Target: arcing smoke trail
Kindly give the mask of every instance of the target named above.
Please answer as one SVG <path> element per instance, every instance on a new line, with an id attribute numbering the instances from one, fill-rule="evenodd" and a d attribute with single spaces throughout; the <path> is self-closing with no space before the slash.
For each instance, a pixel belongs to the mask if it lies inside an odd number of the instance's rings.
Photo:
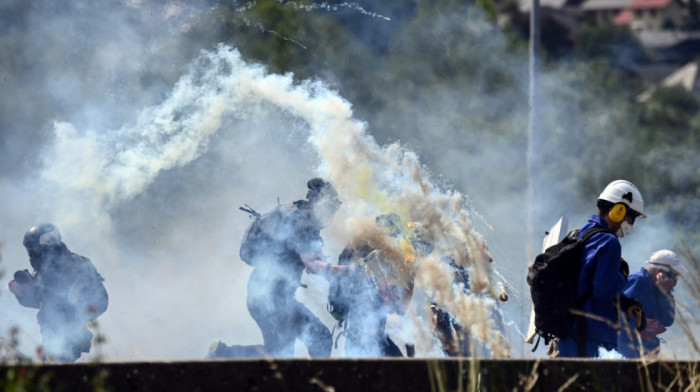
<path id="1" fill-rule="evenodd" d="M 375 18 L 380 18 L 390 22 L 390 18 L 380 14 L 373 12 L 368 11 L 356 3 L 351 3 L 345 2 L 338 4 L 321 3 L 313 4 L 302 4 L 293 2 L 291 4 L 303 9 L 307 10 L 318 9 L 324 9 L 330 11 L 336 11 L 342 8 L 349 8 L 359 12 L 364 15 Z"/>
<path id="2" fill-rule="evenodd" d="M 442 191 L 434 187 L 415 154 L 395 144 L 381 148 L 366 132 L 366 124 L 352 118 L 352 105 L 318 82 L 295 83 L 290 75 L 267 74 L 261 66 L 246 64 L 236 50 L 221 44 L 215 52 L 203 52 L 187 74 L 177 83 L 168 99 L 160 105 L 145 109 L 134 123 L 111 133 L 79 132 L 71 124 L 59 123 L 55 126 L 56 139 L 43 173 L 44 178 L 59 183 L 62 189 L 80 193 L 90 201 L 92 219 L 109 222 L 108 214 L 111 209 L 144 191 L 162 171 L 186 165 L 199 157 L 207 150 L 211 137 L 222 129 L 224 121 L 245 120 L 269 108 L 305 122 L 309 132 L 308 141 L 322 158 L 316 173 L 332 180 L 340 192 L 343 203 L 332 234 L 348 243 L 367 234 L 362 223 L 379 214 L 394 212 L 405 220 L 419 222 L 425 227 L 427 237 L 436 249 L 431 255 L 407 266 L 414 273 L 417 288 L 423 290 L 440 306 L 449 311 L 497 356 L 507 356 L 510 349 L 503 335 L 492 327 L 489 309 L 498 293 L 490 283 L 489 256 L 482 237 L 474 231 L 460 193 Z M 451 273 L 439 256 L 450 253 L 458 265 L 470 268 L 472 293 L 487 293 L 489 298 L 479 295 L 465 296 L 453 289 Z M 429 346 L 430 334 L 426 326 L 416 325 L 427 341 L 418 345 Z M 82 167 L 81 173 L 68 173 L 73 167 Z"/>

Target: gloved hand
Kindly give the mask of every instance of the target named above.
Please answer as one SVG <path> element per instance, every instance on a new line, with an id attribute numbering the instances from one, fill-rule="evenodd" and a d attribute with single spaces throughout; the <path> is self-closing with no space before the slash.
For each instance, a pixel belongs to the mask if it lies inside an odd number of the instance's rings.
<path id="1" fill-rule="evenodd" d="M 15 278 L 8 282 L 8 290 L 14 294 L 18 301 L 22 306 L 40 309 L 40 302 L 39 298 L 40 292 L 39 283 L 39 279 L 30 274 L 25 270 L 23 271 L 17 271 L 15 274 Z"/>
<path id="2" fill-rule="evenodd" d="M 639 331 L 643 331 L 646 327 L 646 317 L 642 309 L 642 304 L 637 299 L 621 296 L 620 299 L 620 308 L 626 315 L 628 321 L 631 321 L 632 317 L 635 316 L 636 320 L 635 328 Z"/>
<path id="3" fill-rule="evenodd" d="M 658 319 L 649 318 L 651 319 L 647 319 L 647 324 L 643 334 L 647 339 L 651 340 L 658 335 L 666 331 L 668 329 L 659 323 Z"/>
<path id="4" fill-rule="evenodd" d="M 628 278 L 630 272 L 629 265 L 624 258 L 621 258 L 620 261 L 620 272 L 624 275 L 626 282 Z"/>

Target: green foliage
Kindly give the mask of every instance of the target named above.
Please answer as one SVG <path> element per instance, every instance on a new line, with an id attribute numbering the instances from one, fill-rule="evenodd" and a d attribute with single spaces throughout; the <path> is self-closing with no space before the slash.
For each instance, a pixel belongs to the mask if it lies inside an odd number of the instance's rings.
<path id="1" fill-rule="evenodd" d="M 700 221 L 697 217 L 700 210 L 700 160 L 697 156 L 697 150 L 700 146 L 700 101 L 682 87 L 659 88 L 647 102 L 640 107 L 640 125 L 635 136 L 637 157 L 633 166 L 645 185 L 645 197 L 654 201 L 654 207 L 657 211 L 662 212 L 681 230 L 695 231 Z"/>
<path id="2" fill-rule="evenodd" d="M 326 80 L 354 105 L 355 116 L 367 121 L 375 138 L 381 143 L 399 140 L 422 156 L 420 160 L 461 187 L 470 190 L 474 183 L 454 161 L 476 155 L 477 162 L 464 162 L 478 169 L 483 159 L 501 174 L 488 180 L 496 188 L 522 189 L 526 182 L 525 151 L 529 110 L 527 42 L 521 31 L 498 31 L 494 22 L 507 2 L 444 0 L 413 2 L 387 0 L 380 3 L 364 2 L 368 14 L 349 9 L 330 11 L 319 6 L 329 2 L 260 0 L 241 5 L 222 2 L 209 18 L 194 26 L 190 34 L 210 37 L 211 42 L 228 42 L 240 50 L 246 58 L 265 64 L 271 72 L 293 72 L 298 79 L 318 77 Z M 561 184 L 577 197 L 598 193 L 601 185 L 615 178 L 626 178 L 636 183 L 653 202 L 651 206 L 690 226 L 687 216 L 698 215 L 700 208 L 691 201 L 698 196 L 693 183 L 698 183 L 698 168 L 691 152 L 698 147 L 700 120 L 697 98 L 677 88 L 659 89 L 649 102 L 638 104 L 634 98 L 646 87 L 628 71 L 632 66 L 654 60 L 628 28 L 605 26 L 589 27 L 573 41 L 557 24 L 551 24 L 545 38 L 559 38 L 542 46 L 550 52 L 542 64 L 540 83 L 540 117 L 535 142 L 541 180 Z M 486 149 L 493 146 L 509 153 L 508 159 L 488 160 Z M 589 199 L 573 200 L 568 196 L 569 203 L 590 203 Z M 368 13 L 386 14 L 391 21 Z M 684 206 L 692 213 L 675 213 Z M 570 44 L 574 55 L 568 57 Z"/>
<path id="3" fill-rule="evenodd" d="M 608 61 L 613 65 L 617 67 L 628 67 L 634 64 L 650 62 L 651 57 L 629 28 L 604 25 L 587 28 L 581 36 L 577 39 L 574 52 L 577 57 L 585 60 L 604 59 Z"/>
<path id="4" fill-rule="evenodd" d="M 10 392 L 47 392 L 52 391 L 49 384 L 51 378 L 51 374 L 47 373 L 38 374 L 35 368 L 28 365 L 20 365 L 9 367 L 6 372 L 4 379 L 0 377 L 0 387 L 3 391 Z"/>
<path id="5" fill-rule="evenodd" d="M 392 46 L 393 50 L 387 59 L 382 81 L 390 88 L 391 94 L 382 94 L 388 97 L 409 97 L 403 102 L 408 105 L 442 91 L 458 91 L 460 109 L 444 114 L 455 119 L 454 124 L 463 128 L 497 137 L 505 132 L 513 135 L 512 127 L 506 125 L 502 113 L 519 105 L 526 96 L 519 75 L 513 73 L 513 62 L 519 57 L 516 49 L 510 48 L 507 41 L 500 36 L 492 25 L 485 24 L 480 11 L 452 1 L 440 1 L 429 4 L 422 4 L 415 17 L 397 34 Z M 392 100 L 387 105 L 396 106 L 396 113 L 408 111 L 408 107 L 400 107 L 402 100 Z M 512 57 L 499 55 L 508 50 L 514 50 Z M 411 82 L 407 84 L 395 83 L 402 80 Z M 439 103 L 449 104 L 446 100 Z"/>
<path id="6" fill-rule="evenodd" d="M 641 125 L 645 127 L 639 135 L 639 140 L 644 151 L 648 151 L 661 144 L 672 143 L 685 144 L 693 139 L 697 132 L 688 132 L 693 119 L 698 113 L 700 103 L 697 98 L 680 86 L 664 87 L 657 89 L 652 97 L 642 107 L 640 115 Z"/>
<path id="7" fill-rule="evenodd" d="M 688 10 L 688 19 L 685 26 L 682 27 L 682 29 L 687 30 L 696 30 L 700 29 L 700 9 L 697 0 L 690 0 L 687 2 Z"/>
<path id="8" fill-rule="evenodd" d="M 312 2 L 306 1 L 284 2 L 273 0 L 251 1 L 250 6 L 239 9 L 232 3 L 221 4 L 215 11 L 220 25 L 214 31 L 210 30 L 204 33 L 213 35 L 212 40 L 231 43 L 248 58 L 266 64 L 271 72 L 282 73 L 292 72 L 300 79 L 315 77 L 315 72 L 325 67 L 352 74 L 351 65 L 345 58 L 334 56 L 333 51 L 340 48 L 351 51 L 356 61 L 362 63 L 368 56 L 367 51 L 357 41 L 353 41 L 348 32 L 332 20 L 332 14 L 322 10 L 315 10 Z M 203 34 L 200 26 L 195 34 Z"/>

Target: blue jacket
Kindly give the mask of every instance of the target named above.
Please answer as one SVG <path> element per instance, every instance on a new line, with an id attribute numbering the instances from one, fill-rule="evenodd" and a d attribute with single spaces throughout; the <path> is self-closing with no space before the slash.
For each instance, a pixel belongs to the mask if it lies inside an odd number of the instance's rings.
<path id="1" fill-rule="evenodd" d="M 668 327 L 673 324 L 675 316 L 675 302 L 671 294 L 664 294 L 654 283 L 653 279 L 645 268 L 641 268 L 640 271 L 630 274 L 628 281 L 624 287 L 623 291 L 626 296 L 637 299 L 641 302 L 643 311 L 648 321 L 657 320 L 662 326 Z M 632 358 L 639 357 L 638 337 L 630 338 L 629 333 L 625 332 L 633 330 L 632 326 L 628 329 L 623 326 L 621 329 L 618 340 L 618 349 L 624 356 Z M 659 348 L 660 342 L 656 336 L 642 333 L 643 338 L 642 341 L 646 351 L 653 351 Z M 627 322 L 624 317 L 623 321 Z"/>
<path id="2" fill-rule="evenodd" d="M 613 233 L 596 233 L 587 241 L 582 252 L 581 267 L 578 284 L 578 299 L 581 305 L 580 310 L 586 313 L 605 320 L 597 320 L 590 317 L 585 318 L 585 334 L 586 356 L 591 357 L 597 356 L 599 345 L 609 350 L 615 348 L 617 344 L 617 330 L 614 326 L 617 322 L 617 312 L 614 304 L 617 298 L 621 293 L 625 280 L 624 276 L 620 271 L 621 247 L 618 239 Z M 573 357 L 578 356 L 578 342 L 582 321 L 578 319 L 573 326 L 573 334 L 559 341 L 559 347 L 562 357 Z M 592 215 L 586 224 L 581 227 L 579 237 L 588 230 L 594 227 L 609 228 L 606 222 L 598 215 Z"/>

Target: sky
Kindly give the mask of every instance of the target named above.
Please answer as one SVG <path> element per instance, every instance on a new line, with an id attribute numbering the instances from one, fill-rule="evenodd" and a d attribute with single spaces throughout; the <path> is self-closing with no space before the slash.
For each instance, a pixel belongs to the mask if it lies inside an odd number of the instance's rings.
<path id="1" fill-rule="evenodd" d="M 107 341 L 91 353 L 112 361 L 202 359 L 214 338 L 230 344 L 262 344 L 262 336 L 246 308 L 246 283 L 252 269 L 237 256 L 241 238 L 251 218 L 238 208 L 247 204 L 261 212 L 305 197 L 307 180 L 317 175 L 334 181 L 344 205 L 323 233 L 328 260 L 335 262 L 345 244 L 363 234 L 376 214 L 394 212 L 410 220 L 428 221 L 440 247 L 459 246 L 465 249 L 463 263 L 475 269 L 474 281 L 492 296 L 500 293 L 499 281 L 512 299 L 500 304 L 483 297 L 461 300 L 435 284 L 447 273 L 436 260 L 427 261 L 417 276 L 413 310 L 405 317 L 390 317 L 388 328 L 399 343 L 415 342 L 419 356 L 437 355 L 426 328 L 424 300 L 435 296 L 464 320 L 479 326 L 479 334 L 496 355 L 520 357 L 535 355 L 522 343 L 529 305 L 524 280 L 526 266 L 539 244 L 529 245 L 523 233 L 527 208 L 522 179 L 518 184 L 501 183 L 498 171 L 526 164 L 518 154 L 497 143 L 481 146 L 467 155 L 450 141 L 438 141 L 446 150 L 428 169 L 406 145 L 426 136 L 409 134 L 393 143 L 379 144 L 372 135 L 374 125 L 356 117 L 351 103 L 318 78 L 297 83 L 288 75 L 277 75 L 242 57 L 235 47 L 184 40 L 192 19 L 212 6 L 206 2 L 110 1 L 108 13 L 102 4 L 38 1 L 29 6 L 11 0 L 0 24 L 0 64 L 1 104 L 0 181 L 2 261 L 0 269 L 5 272 L 0 289 L 0 335 L 18 325 L 21 350 L 31 356 L 41 339 L 33 310 L 20 307 L 5 285 L 14 270 L 30 268 L 21 240 L 26 230 L 41 222 L 54 222 L 70 250 L 90 258 L 103 276 L 111 299 L 108 311 L 98 319 L 98 329 Z M 674 239 L 650 225 L 623 242 L 623 255 L 635 270 L 655 248 Z M 330 329 L 335 322 L 326 310 L 327 282 L 317 276 L 303 275 L 307 287 L 296 294 Z M 434 102 L 446 105 L 459 101 L 459 91 L 447 89 L 434 93 Z M 507 326 L 503 332 L 489 324 L 489 308 L 499 309 Z M 422 104 L 421 124 L 441 124 L 440 116 Z M 594 208 L 575 207 L 569 221 L 582 223 Z M 411 122 L 415 115 L 408 113 L 397 122 Z M 298 345 L 297 354 L 305 355 L 304 346 Z M 470 184 L 459 189 L 449 183 Z"/>

